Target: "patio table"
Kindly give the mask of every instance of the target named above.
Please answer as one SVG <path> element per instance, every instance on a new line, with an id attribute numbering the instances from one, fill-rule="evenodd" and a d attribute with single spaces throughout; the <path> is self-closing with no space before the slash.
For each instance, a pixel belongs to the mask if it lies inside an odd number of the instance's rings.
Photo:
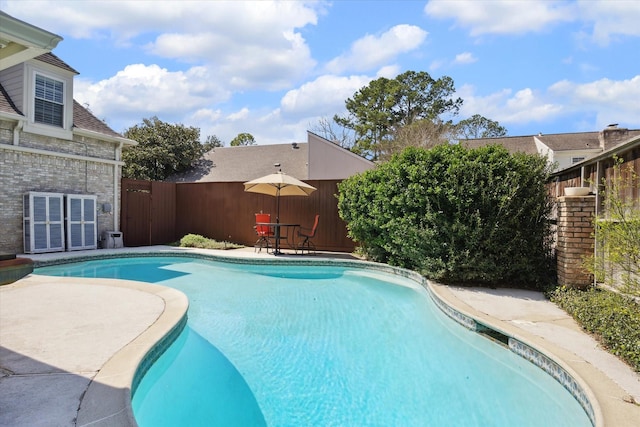
<path id="1" fill-rule="evenodd" d="M 275 236 L 275 250 L 272 254 L 277 255 L 283 254 L 280 250 L 280 246 L 281 234 L 280 229 L 283 227 L 288 228 L 292 228 L 291 233 L 287 232 L 286 237 L 287 244 L 291 248 L 292 244 L 295 248 L 295 242 L 294 235 L 295 227 L 300 227 L 300 224 L 292 223 L 283 223 L 279 222 L 271 223 L 260 223 L 255 224 L 264 226 L 273 227 Z M 293 236 L 290 241 L 289 236 Z"/>

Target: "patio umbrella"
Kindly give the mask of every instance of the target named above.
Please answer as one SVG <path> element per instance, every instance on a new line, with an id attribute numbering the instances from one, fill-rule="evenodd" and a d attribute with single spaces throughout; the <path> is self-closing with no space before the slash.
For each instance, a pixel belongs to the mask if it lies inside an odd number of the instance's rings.
<path id="1" fill-rule="evenodd" d="M 276 223 L 279 223 L 279 200 L 280 196 L 307 196 L 317 189 L 316 188 L 282 172 L 278 172 L 261 177 L 244 183 L 245 191 L 275 196 L 277 201 L 277 208 Z"/>

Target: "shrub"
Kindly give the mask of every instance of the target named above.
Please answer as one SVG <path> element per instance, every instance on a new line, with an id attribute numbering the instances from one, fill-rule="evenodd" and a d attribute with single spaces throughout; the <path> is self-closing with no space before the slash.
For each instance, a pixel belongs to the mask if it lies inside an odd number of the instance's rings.
<path id="1" fill-rule="evenodd" d="M 606 290 L 594 288 L 584 291 L 560 287 L 550 296 L 552 300 L 574 317 L 579 324 L 588 331 L 594 334 L 610 352 L 628 363 L 635 371 L 640 372 L 640 306 L 630 297 Z"/>
<path id="2" fill-rule="evenodd" d="M 180 241 L 179 244 L 180 247 L 188 247 L 208 249 L 231 249 L 240 248 L 244 246 L 226 242 L 219 242 L 215 240 L 204 237 L 200 235 L 194 234 L 185 235 Z"/>
<path id="3" fill-rule="evenodd" d="M 473 149 L 467 149 L 458 145 L 441 145 L 429 150 L 410 148 L 374 169 L 352 177 L 339 184 L 338 209 L 348 228 L 349 236 L 360 244 L 365 254 L 374 260 L 416 270 L 428 277 L 447 283 L 470 283 L 490 286 L 511 285 L 541 289 L 552 283 L 554 267 L 550 249 L 550 225 L 547 221 L 552 207 L 544 185 L 550 172 L 545 158 L 522 154 L 511 155 L 502 147 L 496 145 Z"/>

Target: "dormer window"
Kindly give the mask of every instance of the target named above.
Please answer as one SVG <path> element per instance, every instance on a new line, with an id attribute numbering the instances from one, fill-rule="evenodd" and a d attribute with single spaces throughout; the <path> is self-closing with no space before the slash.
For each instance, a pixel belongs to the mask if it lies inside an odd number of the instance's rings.
<path id="1" fill-rule="evenodd" d="M 49 62 L 55 62 L 56 58 L 43 56 L 42 60 L 34 59 L 25 63 L 25 83 L 23 103 L 17 103 L 18 108 L 22 109 L 28 119 L 24 125 L 24 130 L 31 133 L 68 140 L 73 140 L 73 80 L 75 72 L 67 69 L 63 66 L 54 66 Z"/>
<path id="2" fill-rule="evenodd" d="M 35 81 L 34 122 L 41 123 L 60 127 L 64 127 L 64 82 L 38 74 L 35 75 Z"/>

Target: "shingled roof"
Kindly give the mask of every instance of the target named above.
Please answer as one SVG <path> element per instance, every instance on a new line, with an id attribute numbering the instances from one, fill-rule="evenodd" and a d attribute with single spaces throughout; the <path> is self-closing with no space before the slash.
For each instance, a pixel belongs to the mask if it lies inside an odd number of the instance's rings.
<path id="1" fill-rule="evenodd" d="M 551 134 L 549 135 L 540 135 L 534 136 L 551 149 L 555 151 L 592 149 L 600 147 L 599 136 L 599 132 L 583 132 L 581 133 Z"/>
<path id="2" fill-rule="evenodd" d="M 122 138 L 122 135 L 114 131 L 102 121 L 97 118 L 87 109 L 74 100 L 73 108 L 74 122 L 74 127 L 113 137 Z M 19 110 L 17 108 L 8 95 L 2 85 L 0 85 L 0 112 L 13 114 L 24 117 L 24 114 Z"/>
<path id="3" fill-rule="evenodd" d="M 79 72 L 74 69 L 51 52 L 49 52 L 38 56 L 33 59 L 38 60 L 47 63 L 54 66 L 71 72 L 75 74 L 79 74 Z"/>
<path id="4" fill-rule="evenodd" d="M 591 150 L 601 148 L 600 142 L 601 132 L 578 132 L 580 133 L 543 134 L 524 136 L 493 138 L 484 138 L 472 139 L 461 141 L 461 143 L 470 148 L 476 148 L 492 144 L 498 144 L 504 146 L 510 153 L 520 152 L 531 154 L 539 153 L 536 146 L 536 139 L 555 152 L 568 151 Z M 613 129 L 626 132 L 624 133 L 630 137 L 640 135 L 640 130 Z M 617 141 L 611 141 L 610 145 L 615 145 L 624 141 L 624 138 Z"/>
<path id="5" fill-rule="evenodd" d="M 3 87 L 0 83 L 0 112 L 9 113 L 18 115 L 23 116 L 22 112 L 17 108 Z"/>
<path id="6" fill-rule="evenodd" d="M 88 109 L 84 107 L 74 100 L 73 111 L 74 127 L 110 136 L 115 137 L 122 138 L 122 135 L 114 131 L 102 121 L 94 116 Z"/>
<path id="7" fill-rule="evenodd" d="M 203 158 L 187 172 L 169 177 L 166 181 L 179 182 L 243 182 L 276 172 L 280 169 L 289 175 L 302 180 L 308 179 L 308 143 L 293 143 L 291 144 L 259 145 L 228 147 L 218 147 L 206 153 Z M 280 163 L 279 167 L 273 166 Z"/>

